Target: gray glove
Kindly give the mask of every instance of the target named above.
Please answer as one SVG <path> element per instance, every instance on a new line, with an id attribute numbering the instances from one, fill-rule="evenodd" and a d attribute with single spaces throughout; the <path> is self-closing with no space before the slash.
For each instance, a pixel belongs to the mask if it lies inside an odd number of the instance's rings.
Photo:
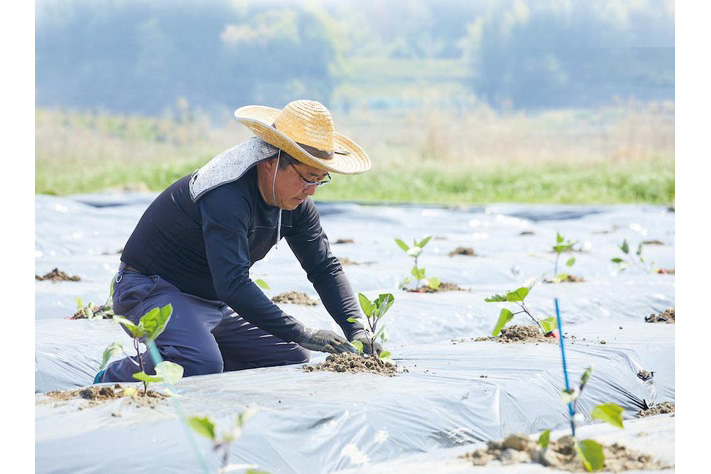
<path id="1" fill-rule="evenodd" d="M 365 331 L 359 331 L 351 336 L 351 342 L 356 340 L 361 342 L 363 346 L 363 353 L 369 355 L 374 353 L 379 356 L 383 349 L 381 344 L 376 341 L 371 348 L 371 340 Z"/>
<path id="2" fill-rule="evenodd" d="M 304 332 L 300 338 L 294 341 L 301 346 L 309 350 L 333 353 L 339 353 L 348 352 L 357 353 L 357 349 L 350 344 L 347 340 L 332 331 L 320 329 L 320 330 L 305 328 Z"/>

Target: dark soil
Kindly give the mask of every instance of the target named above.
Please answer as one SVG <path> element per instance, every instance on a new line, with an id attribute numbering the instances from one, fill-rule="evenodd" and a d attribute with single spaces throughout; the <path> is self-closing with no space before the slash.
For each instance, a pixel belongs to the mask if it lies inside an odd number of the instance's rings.
<path id="1" fill-rule="evenodd" d="M 654 405 L 649 408 L 638 412 L 636 416 L 639 418 L 643 417 L 656 415 L 661 414 L 667 414 L 675 412 L 675 402 L 664 402 L 658 405 Z"/>
<path id="2" fill-rule="evenodd" d="M 535 441 L 524 435 L 509 435 L 504 441 L 488 441 L 487 447 L 466 454 L 460 457 L 469 460 L 476 466 L 486 465 L 490 461 L 497 460 L 506 465 L 525 463 L 537 463 L 551 468 L 573 472 L 586 472 L 580 460 L 576 455 L 573 438 L 569 436 L 565 436 L 555 441 L 551 441 L 546 449 L 542 449 Z M 615 443 L 609 446 L 603 445 L 603 449 L 605 457 L 604 470 L 615 472 L 631 470 L 651 470 L 669 468 L 650 456 L 630 450 L 619 444 Z"/>
<path id="3" fill-rule="evenodd" d="M 475 252 L 472 247 L 457 247 L 457 248 L 449 253 L 449 256 L 455 256 L 459 255 L 468 256 L 478 256 Z"/>
<path id="4" fill-rule="evenodd" d="M 645 317 L 645 321 L 649 323 L 656 323 L 661 322 L 671 324 L 675 324 L 675 308 L 669 308 L 662 313 L 656 316 L 653 312 L 649 317 Z"/>
<path id="5" fill-rule="evenodd" d="M 416 289 L 408 289 L 405 291 L 416 293 L 433 293 L 451 291 L 469 291 L 468 289 L 459 287 L 457 284 L 448 282 L 441 282 L 437 288 L 433 289 L 425 285 L 422 286 Z"/>
<path id="6" fill-rule="evenodd" d="M 647 240 L 642 242 L 642 244 L 647 245 L 665 245 L 662 241 L 654 239 L 655 240 Z"/>
<path id="7" fill-rule="evenodd" d="M 43 276 L 36 275 L 35 279 L 39 281 L 50 280 L 55 282 L 58 281 L 79 281 L 81 280 L 79 276 L 71 276 L 64 272 L 59 270 L 58 268 L 54 268 L 53 270 Z"/>
<path id="8" fill-rule="evenodd" d="M 565 278 L 559 280 L 555 279 L 552 280 L 544 279 L 544 283 L 555 283 L 576 282 L 585 282 L 584 278 L 569 274 L 565 274 Z"/>
<path id="9" fill-rule="evenodd" d="M 335 244 L 349 244 L 354 243 L 354 240 L 350 238 L 340 238 L 335 241 Z"/>
<path id="10" fill-rule="evenodd" d="M 168 398 L 167 395 L 162 394 L 153 390 L 148 390 L 144 396 L 142 385 L 126 393 L 126 388 L 117 383 L 114 386 L 98 385 L 75 390 L 59 391 L 51 391 L 46 393 L 49 401 L 54 401 L 58 402 L 79 399 L 87 400 L 88 404 L 78 407 L 79 410 L 88 407 L 92 407 L 109 401 L 123 398 L 133 405 L 155 408 L 161 400 Z"/>
<path id="11" fill-rule="evenodd" d="M 314 365 L 303 365 L 303 371 L 307 372 L 326 371 L 339 372 L 360 373 L 364 372 L 388 376 L 393 376 L 397 374 L 397 365 L 389 361 L 383 360 L 376 356 L 363 356 L 351 353 L 343 353 L 339 354 L 330 354 L 324 362 Z"/>
<path id="12" fill-rule="evenodd" d="M 522 231 L 518 234 L 521 236 L 524 236 L 535 235 L 535 232 L 531 231 Z"/>
<path id="13" fill-rule="evenodd" d="M 292 291 L 283 293 L 272 298 L 273 303 L 283 303 L 296 304 L 310 306 L 315 306 L 319 304 L 318 300 L 314 300 L 304 293 L 301 292 Z"/>
<path id="14" fill-rule="evenodd" d="M 513 326 L 504 327 L 499 335 L 495 337 L 480 337 L 475 339 L 475 341 L 493 341 L 503 343 L 537 343 L 541 342 L 554 344 L 558 343 L 557 338 L 544 336 L 537 327 L 532 325 L 528 326 L 512 325 Z"/>
<path id="15" fill-rule="evenodd" d="M 675 269 L 667 269 L 661 268 L 656 270 L 656 273 L 661 274 L 671 274 L 671 275 L 675 274 Z"/>
<path id="16" fill-rule="evenodd" d="M 103 319 L 109 319 L 113 318 L 114 314 L 113 310 L 111 305 L 102 306 L 98 306 L 91 304 L 91 309 L 95 317 L 100 317 Z M 77 320 L 78 319 L 88 319 L 86 312 L 83 310 L 79 310 L 67 319 Z"/>
<path id="17" fill-rule="evenodd" d="M 637 377 L 646 382 L 654 377 L 654 372 L 650 372 L 646 370 L 641 370 L 637 372 Z"/>

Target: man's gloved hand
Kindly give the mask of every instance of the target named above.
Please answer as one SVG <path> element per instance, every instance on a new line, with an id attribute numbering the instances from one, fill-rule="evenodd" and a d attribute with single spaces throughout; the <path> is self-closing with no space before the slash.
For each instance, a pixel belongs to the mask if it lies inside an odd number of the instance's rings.
<path id="1" fill-rule="evenodd" d="M 348 352 L 357 353 L 357 349 L 353 346 L 344 338 L 329 330 L 318 330 L 306 328 L 303 334 L 299 339 L 294 341 L 301 346 L 309 350 L 333 353 L 339 353 Z"/>
<path id="2" fill-rule="evenodd" d="M 352 335 L 351 340 L 356 342 L 356 340 L 361 342 L 363 346 L 363 350 L 364 354 L 373 354 L 380 355 L 383 350 L 382 346 L 376 341 L 371 347 L 371 340 L 369 336 L 363 331 L 359 331 Z"/>

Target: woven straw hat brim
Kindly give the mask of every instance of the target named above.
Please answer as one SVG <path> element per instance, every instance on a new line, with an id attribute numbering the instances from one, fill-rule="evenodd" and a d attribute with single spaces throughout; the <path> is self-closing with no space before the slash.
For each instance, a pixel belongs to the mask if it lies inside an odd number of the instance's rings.
<path id="1" fill-rule="evenodd" d="M 282 150 L 301 162 L 315 168 L 341 174 L 358 174 L 367 171 L 372 167 L 369 157 L 362 148 L 349 138 L 334 131 L 334 137 L 336 152 L 331 159 L 323 159 L 312 155 L 286 135 L 272 126 L 281 110 L 263 106 L 246 106 L 238 109 L 234 112 L 235 119 L 247 127 L 257 136 L 268 143 Z M 347 154 L 341 154 L 337 152 L 344 152 Z"/>

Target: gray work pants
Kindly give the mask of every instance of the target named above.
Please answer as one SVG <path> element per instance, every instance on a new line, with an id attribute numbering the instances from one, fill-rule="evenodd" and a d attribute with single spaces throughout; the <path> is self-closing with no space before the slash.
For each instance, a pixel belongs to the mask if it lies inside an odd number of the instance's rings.
<path id="1" fill-rule="evenodd" d="M 252 368 L 304 363 L 309 361 L 309 352 L 295 343 L 287 342 L 262 330 L 241 318 L 221 301 L 205 299 L 182 292 L 172 284 L 155 275 L 149 276 L 126 270 L 122 264 L 114 283 L 113 306 L 114 312 L 127 318 L 137 324 L 141 317 L 150 310 L 170 303 L 174 311 L 164 331 L 155 341 L 162 358 L 180 365 L 184 368 L 184 376 L 201 375 Z M 137 360 L 134 356 L 116 361 L 108 365 L 100 382 L 128 382 L 137 381 L 131 376 L 140 370 L 132 360 Z M 141 357 L 145 372 L 149 374 L 155 374 L 154 365 L 148 353 L 144 352 Z M 123 344 L 130 355 L 134 350 L 131 344 Z"/>

